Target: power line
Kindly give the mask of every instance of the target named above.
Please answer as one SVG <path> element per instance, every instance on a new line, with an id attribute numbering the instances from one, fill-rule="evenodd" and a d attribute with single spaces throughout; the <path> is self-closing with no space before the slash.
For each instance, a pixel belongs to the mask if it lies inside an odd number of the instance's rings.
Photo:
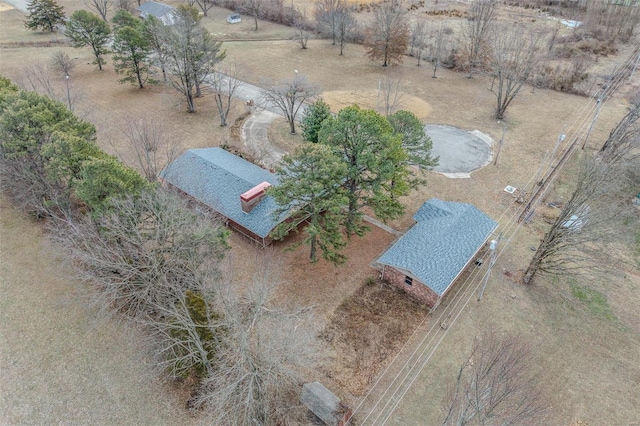
<path id="1" fill-rule="evenodd" d="M 362 423 L 366 422 L 382 401 L 426 341 L 427 343 L 404 376 L 391 396 L 383 406 L 381 412 L 374 420 L 374 425 L 380 418 L 383 411 L 388 408 L 388 413 L 382 417 L 382 425 L 386 422 L 397 408 L 401 400 L 417 378 L 441 343 L 450 328 L 455 322 L 480 286 L 481 280 L 473 288 L 473 283 L 480 273 L 479 269 L 470 274 L 460 286 L 453 298 L 453 304 L 446 306 L 411 355 L 374 405 Z M 559 159 L 567 158 L 554 167 L 557 173 L 549 175 L 544 179 L 550 183 L 574 151 L 581 134 L 584 130 L 589 116 L 593 113 L 593 108 L 585 107 L 574 120 L 567 133 L 576 128 L 577 135 L 569 139 L 559 155 Z M 505 244 L 496 257 L 500 257 L 522 225 L 516 218 L 523 212 L 527 205 L 516 208 L 510 216 L 503 228 L 501 235 L 508 235 Z M 382 373 L 354 411 L 354 416 L 387 373 L 422 325 L 428 316 L 425 316 L 401 349 Z M 610 77 L 610 83 L 600 90 L 597 98 L 606 102 L 622 83 L 626 77 L 623 72 Z M 637 43 L 632 52 L 621 68 L 626 71 L 629 63 L 637 63 L 640 43 Z M 555 148 L 549 159 L 549 165 L 553 164 L 558 145 L 566 139 L 560 137 Z M 499 224 L 502 219 L 513 207 L 516 202 L 515 198 L 510 205 L 502 212 L 498 220 Z M 531 185 L 537 175 L 544 168 L 546 157 L 535 175 L 531 177 L 525 188 Z M 439 332 L 441 336 L 427 356 L 423 359 L 429 347 L 435 340 Z M 535 208 L 543 197 L 539 197 L 531 203 L 526 204 L 531 208 Z M 393 404 L 389 405 L 404 383 L 404 389 Z M 469 294 L 463 305 L 457 308 L 466 294 Z M 457 297 L 462 293 L 462 298 Z"/>

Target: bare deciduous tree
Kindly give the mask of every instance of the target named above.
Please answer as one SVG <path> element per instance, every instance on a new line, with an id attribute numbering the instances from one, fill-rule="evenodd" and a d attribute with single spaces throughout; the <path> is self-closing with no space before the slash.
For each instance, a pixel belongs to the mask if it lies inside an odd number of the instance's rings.
<path id="1" fill-rule="evenodd" d="M 413 24 L 411 28 L 410 51 L 410 55 L 417 58 L 417 66 L 420 66 L 422 57 L 422 53 L 424 49 L 427 35 L 426 26 L 426 21 L 422 20 L 418 20 Z"/>
<path id="2" fill-rule="evenodd" d="M 332 40 L 332 45 L 336 44 L 338 32 L 338 15 L 348 7 L 344 0 L 320 0 L 315 3 L 315 18 L 319 26 L 321 32 L 329 35 Z"/>
<path id="3" fill-rule="evenodd" d="M 69 192 L 47 179 L 42 170 L 38 170 L 32 162 L 19 158 L 14 158 L 4 155 L 0 155 L 0 188 L 11 196 L 12 202 L 19 208 L 32 214 L 36 217 L 63 217 L 70 213 L 70 205 Z"/>
<path id="4" fill-rule="evenodd" d="M 264 90 L 262 96 L 262 103 L 266 106 L 273 106 L 282 112 L 290 126 L 291 135 L 296 133 L 295 122 L 299 111 L 304 103 L 311 100 L 319 94 L 319 88 L 308 81 L 305 76 L 299 76 L 296 71 L 296 77 L 292 80 L 285 80 L 274 83 L 268 81 L 263 83 Z"/>
<path id="5" fill-rule="evenodd" d="M 23 67 L 21 76 L 16 81 L 17 85 L 23 89 L 29 91 L 33 91 L 42 94 L 58 101 L 62 101 L 63 96 L 60 92 L 57 84 L 53 81 L 51 73 L 47 64 L 39 63 L 28 63 Z"/>
<path id="6" fill-rule="evenodd" d="M 145 118 L 137 120 L 128 116 L 124 118 L 123 132 L 129 143 L 129 146 L 133 148 L 138 166 L 141 168 L 146 179 L 150 182 L 157 182 L 160 171 L 164 169 L 176 156 L 177 152 L 176 146 L 172 144 L 165 125 L 157 119 L 149 118 Z"/>
<path id="7" fill-rule="evenodd" d="M 195 0 L 196 5 L 202 10 L 204 17 L 208 16 L 208 13 L 210 9 L 214 6 L 214 2 L 211 0 Z"/>
<path id="8" fill-rule="evenodd" d="M 437 78 L 436 74 L 447 54 L 448 43 L 447 30 L 451 30 L 441 23 L 437 29 L 433 30 L 430 39 L 431 41 L 428 46 L 428 57 L 432 64 L 433 70 L 432 78 Z"/>
<path id="9" fill-rule="evenodd" d="M 358 29 L 358 25 L 350 8 L 344 7 L 336 12 L 335 19 L 335 25 L 336 33 L 335 38 L 340 48 L 340 55 L 343 55 L 344 49 L 348 42 L 352 41 Z"/>
<path id="10" fill-rule="evenodd" d="M 75 87 L 74 80 L 69 74 L 59 74 L 58 79 L 52 76 L 52 67 L 58 74 L 61 70 L 52 62 L 51 66 L 40 63 L 29 63 L 24 66 L 21 76 L 15 81 L 19 86 L 25 90 L 33 91 L 45 95 L 66 105 L 70 111 L 76 111 L 79 102 L 82 100 L 82 93 Z M 74 64 L 72 62 L 64 64 L 70 72 L 73 68 Z"/>
<path id="11" fill-rule="evenodd" d="M 85 2 L 85 4 L 89 10 L 93 11 L 99 15 L 105 22 L 109 22 L 108 21 L 107 15 L 111 7 L 111 0 L 89 0 Z"/>
<path id="12" fill-rule="evenodd" d="M 560 211 L 552 226 L 545 234 L 523 277 L 523 283 L 530 284 L 535 276 L 539 272 L 557 275 L 571 274 L 575 276 L 582 274 L 586 275 L 610 271 L 614 264 L 611 259 L 622 259 L 611 255 L 612 248 L 607 244 L 618 239 L 624 231 L 620 225 L 622 217 L 628 212 L 624 203 L 620 203 L 620 198 L 615 189 L 619 186 L 620 177 L 615 167 L 611 164 L 587 156 L 584 161 L 581 171 L 576 177 L 576 186 L 569 200 Z"/>
<path id="13" fill-rule="evenodd" d="M 302 49 L 307 49 L 307 44 L 313 33 L 312 32 L 310 26 L 307 21 L 304 15 L 297 14 L 294 18 L 293 26 L 294 30 L 294 37 L 300 44 Z"/>
<path id="14" fill-rule="evenodd" d="M 226 230 L 216 222 L 196 215 L 188 208 L 183 200 L 161 188 L 144 192 L 137 197 L 129 196 L 112 202 L 111 213 L 99 218 L 97 224 L 90 221 L 70 222 L 61 235 L 62 240 L 79 266 L 81 276 L 96 285 L 98 304 L 134 318 L 143 318 L 156 315 L 159 306 L 170 309 L 186 290 L 198 291 L 207 283 L 219 277 L 219 263 L 226 250 Z"/>
<path id="15" fill-rule="evenodd" d="M 633 1 L 627 2 L 585 2 L 584 7 L 586 14 L 583 19 L 583 26 L 592 34 L 597 34 L 601 40 L 609 40 L 614 41 L 618 39 L 626 43 L 632 36 L 637 25 L 640 21 L 640 13 L 637 2 Z"/>
<path id="16" fill-rule="evenodd" d="M 279 282 L 280 264 L 274 260 L 272 251 L 258 253 L 252 264 L 257 266 L 257 271 L 243 293 L 238 290 L 237 283 L 227 283 L 219 288 L 217 309 L 220 313 L 224 327 L 223 340 L 216 350 L 216 363 L 214 372 L 204 379 L 195 405 L 205 405 L 212 416 L 213 424 L 247 425 L 251 424 L 270 425 L 288 424 L 301 418 L 305 411 L 298 398 L 302 382 L 301 373 L 312 367 L 317 351 L 311 308 L 285 309 L 275 304 L 275 291 Z"/>
<path id="17" fill-rule="evenodd" d="M 176 22 L 172 26 L 167 26 L 163 29 L 157 28 L 157 34 L 160 38 L 163 52 L 172 85 L 184 96 L 187 102 L 187 112 L 196 112 L 194 98 L 200 96 L 200 86 L 202 82 L 211 72 L 215 64 L 223 60 L 226 54 L 221 48 L 222 42 L 215 41 L 209 32 L 201 24 L 201 18 L 196 8 L 185 6 L 179 6 L 176 10 Z"/>
<path id="18" fill-rule="evenodd" d="M 219 72 L 213 73 L 212 83 L 212 87 L 214 91 L 214 96 L 220 119 L 220 126 L 224 127 L 227 126 L 227 118 L 229 114 L 233 99 L 238 90 L 242 85 L 242 80 L 240 80 L 240 69 L 236 64 L 224 68 Z"/>
<path id="19" fill-rule="evenodd" d="M 537 377 L 532 373 L 532 361 L 529 344 L 516 336 L 501 338 L 490 330 L 483 338 L 476 341 L 470 355 L 460 368 L 455 384 L 445 405 L 446 415 L 441 425 L 462 426 L 471 424 L 490 425 L 533 425 L 540 424 L 544 411 L 541 392 Z"/>
<path id="20" fill-rule="evenodd" d="M 463 25 L 462 30 L 464 45 L 469 73 L 469 78 L 471 78 L 476 68 L 481 65 L 483 61 L 482 57 L 487 47 L 488 40 L 497 16 L 498 3 L 494 0 L 474 0 L 469 11 L 469 16 Z"/>
<path id="21" fill-rule="evenodd" d="M 372 61 L 382 60 L 384 66 L 391 64 L 402 62 L 409 43 L 409 27 L 407 23 L 406 14 L 405 10 L 393 3 L 383 3 L 380 7 L 376 8 L 373 19 L 367 28 L 366 33 L 366 43 L 367 53 Z"/>
<path id="22" fill-rule="evenodd" d="M 265 9 L 263 0 L 244 0 L 241 4 L 241 8 L 244 13 L 253 17 L 254 21 L 254 30 L 258 32 L 258 19 L 262 18 Z"/>
<path id="23" fill-rule="evenodd" d="M 541 34 L 519 28 L 504 27 L 492 39 L 493 56 L 491 61 L 492 75 L 493 79 L 491 89 L 496 97 L 495 119 L 503 119 L 507 108 L 517 95 L 536 67 L 539 56 L 542 38 Z"/>
<path id="24" fill-rule="evenodd" d="M 380 100 L 380 106 L 384 115 L 388 116 L 392 114 L 401 107 L 403 101 L 402 82 L 402 78 L 393 78 L 385 76 L 379 79 L 379 91 L 378 96 Z"/>
<path id="25" fill-rule="evenodd" d="M 221 335 L 224 331 L 224 324 L 220 319 L 220 314 L 214 311 L 216 297 L 213 284 L 209 283 L 198 290 L 188 290 L 176 294 L 174 303 L 168 306 L 162 305 L 154 305 L 155 315 L 149 315 L 141 319 L 141 323 L 147 326 L 151 334 L 150 340 L 155 351 L 157 366 L 168 372 L 174 377 L 184 377 L 194 373 L 200 378 L 213 376 L 216 351 L 221 343 Z"/>
<path id="26" fill-rule="evenodd" d="M 50 62 L 50 66 L 52 70 L 58 73 L 61 77 L 71 76 L 74 69 L 76 65 L 73 61 L 69 56 L 69 55 L 62 51 L 56 51 L 52 56 Z"/>
<path id="27" fill-rule="evenodd" d="M 640 153 L 633 151 L 640 148 L 640 95 L 636 95 L 632 100 L 627 113 L 623 118 L 612 130 L 607 140 L 600 150 L 600 155 L 607 163 L 615 163 L 627 157 L 631 154 L 640 155 Z"/>

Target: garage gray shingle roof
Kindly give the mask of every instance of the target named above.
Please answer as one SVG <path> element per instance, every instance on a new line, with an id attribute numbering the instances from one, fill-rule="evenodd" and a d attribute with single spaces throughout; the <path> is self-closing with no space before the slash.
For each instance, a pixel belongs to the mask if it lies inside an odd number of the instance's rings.
<path id="1" fill-rule="evenodd" d="M 486 241 L 498 224 L 471 204 L 444 201 L 434 198 L 425 202 L 413 217 L 417 223 L 378 259 L 379 263 L 408 271 L 430 288 L 439 296 L 443 295 L 474 254 Z"/>
<path id="2" fill-rule="evenodd" d="M 166 14 L 170 13 L 176 9 L 168 5 L 151 1 L 146 1 L 140 5 L 137 9 L 140 12 L 144 12 L 150 15 L 152 15 L 158 18 L 162 17 Z"/>
<path id="3" fill-rule="evenodd" d="M 261 237 L 265 238 L 275 226 L 287 217 L 284 213 L 277 222 L 273 218 L 271 213 L 277 209 L 277 205 L 272 197 L 267 196 L 254 207 L 248 214 L 241 209 L 240 195 L 259 184 L 266 181 L 276 186 L 279 182 L 276 175 L 220 148 L 189 149 L 174 161 L 161 173 L 161 177 L 166 181 L 194 198 Z"/>

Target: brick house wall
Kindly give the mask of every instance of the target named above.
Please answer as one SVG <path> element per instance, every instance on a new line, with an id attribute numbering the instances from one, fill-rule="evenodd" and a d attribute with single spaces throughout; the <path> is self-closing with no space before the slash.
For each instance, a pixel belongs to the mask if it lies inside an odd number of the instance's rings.
<path id="1" fill-rule="evenodd" d="M 411 275 L 407 273 L 387 265 L 384 265 L 382 275 L 383 280 L 400 288 L 423 302 L 432 309 L 436 305 L 439 299 L 438 295 L 426 285 Z M 412 279 L 412 284 L 409 286 L 406 282 L 408 276 Z"/>

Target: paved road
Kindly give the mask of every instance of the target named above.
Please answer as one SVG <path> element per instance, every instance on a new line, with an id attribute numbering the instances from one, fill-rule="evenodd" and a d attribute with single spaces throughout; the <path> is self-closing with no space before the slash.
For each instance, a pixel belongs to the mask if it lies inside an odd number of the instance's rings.
<path id="1" fill-rule="evenodd" d="M 269 142 L 268 135 L 268 129 L 270 125 L 279 115 L 268 110 L 258 109 L 244 122 L 242 129 L 242 137 L 246 150 L 259 160 L 263 166 L 269 169 L 275 169 L 279 164 L 286 152 L 280 150 Z"/>
<path id="2" fill-rule="evenodd" d="M 484 166 L 491 161 L 493 140 L 486 135 L 478 131 L 471 132 L 450 126 L 442 125 L 426 125 L 425 130 L 433 142 L 433 155 L 440 157 L 439 165 L 434 170 L 452 178 L 469 178 L 471 172 Z M 273 169 L 286 152 L 281 151 L 269 143 L 267 131 L 272 121 L 283 114 L 278 108 L 264 100 L 262 88 L 244 82 L 237 90 L 237 97 L 246 101 L 253 100 L 258 106 L 256 111 L 244 124 L 242 130 L 242 136 L 247 149 L 260 159 L 264 166 Z M 299 113 L 299 118 L 304 115 L 304 104 Z"/>
<path id="3" fill-rule="evenodd" d="M 246 82 L 242 82 L 235 92 L 235 97 L 247 101 L 253 100 L 257 108 L 268 110 L 282 117 L 282 111 L 273 104 L 265 100 L 263 95 L 264 91 L 262 88 Z M 299 119 L 303 116 L 307 106 L 303 104 L 300 109 L 297 116 Z M 222 87 L 227 86 L 223 81 Z M 229 77 L 224 76 L 221 78 L 225 79 Z"/>
<path id="4" fill-rule="evenodd" d="M 277 118 L 283 116 L 282 111 L 273 104 L 265 100 L 263 95 L 264 91 L 263 88 L 244 82 L 235 91 L 236 97 L 246 102 L 252 101 L 256 104 L 256 109 L 244 123 L 242 129 L 242 137 L 246 150 L 248 151 L 261 162 L 263 166 L 273 170 L 279 164 L 282 157 L 286 152 L 280 150 L 271 144 L 268 139 L 268 129 L 272 122 Z M 297 116 L 299 120 L 303 116 L 306 109 L 306 105 L 302 105 Z M 227 86 L 223 83 L 222 87 Z"/>
<path id="5" fill-rule="evenodd" d="M 469 132 L 455 127 L 443 125 L 425 125 L 425 131 L 431 138 L 433 142 L 432 155 L 439 156 L 439 165 L 433 169 L 450 177 L 470 177 L 469 173 L 482 167 L 490 162 L 492 154 L 491 146 L 493 143 L 492 139 L 478 131 Z"/>
<path id="6" fill-rule="evenodd" d="M 28 13 L 27 6 L 28 0 L 3 0 L 3 2 L 7 3 L 13 6 L 17 9 L 25 13 Z"/>

